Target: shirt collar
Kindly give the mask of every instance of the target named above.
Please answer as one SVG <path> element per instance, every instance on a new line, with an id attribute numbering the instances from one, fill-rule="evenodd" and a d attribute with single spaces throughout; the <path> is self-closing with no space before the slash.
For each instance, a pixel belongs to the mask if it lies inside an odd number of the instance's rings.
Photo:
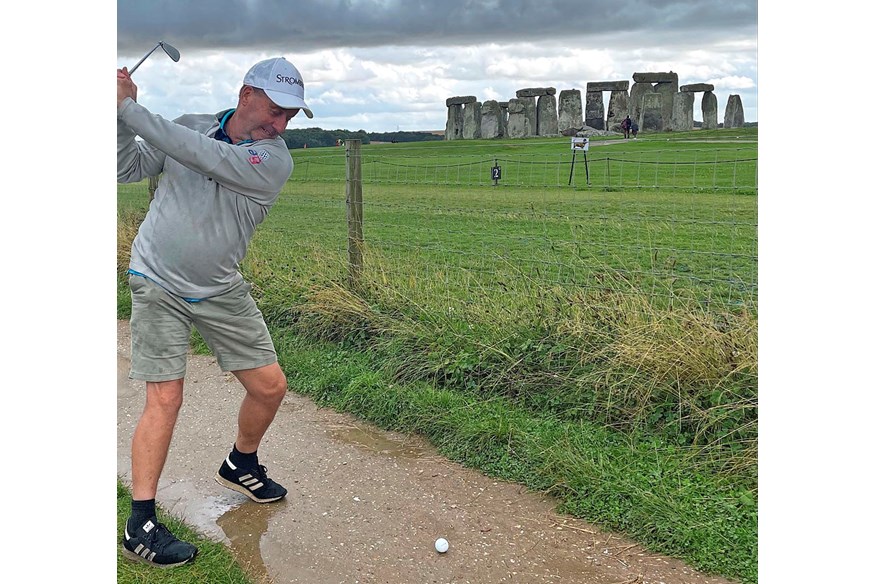
<path id="1" fill-rule="evenodd" d="M 231 144 L 235 144 L 225 130 L 225 125 L 228 120 L 236 110 L 236 108 L 232 108 L 225 112 L 220 119 L 220 124 L 214 135 L 215 139 Z M 237 143 L 237 145 L 241 145 L 253 143 L 255 140 L 244 140 Z"/>

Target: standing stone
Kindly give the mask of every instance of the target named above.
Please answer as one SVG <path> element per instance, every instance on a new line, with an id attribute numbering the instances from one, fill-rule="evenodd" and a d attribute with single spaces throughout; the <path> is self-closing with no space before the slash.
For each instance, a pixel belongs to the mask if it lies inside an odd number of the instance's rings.
<path id="1" fill-rule="evenodd" d="M 740 128 L 744 126 L 744 115 L 741 98 L 738 94 L 731 94 L 728 99 L 724 117 L 724 128 Z"/>
<path id="2" fill-rule="evenodd" d="M 670 127 L 672 116 L 674 94 L 679 93 L 678 75 L 670 70 L 669 72 L 643 73 L 637 72 L 633 74 L 634 83 L 631 98 L 632 103 L 631 108 L 637 116 L 631 116 L 633 120 L 641 118 L 640 127 L 644 131 L 646 123 L 642 109 L 635 109 L 644 107 L 644 94 L 651 92 L 659 93 L 662 97 L 662 109 L 660 113 L 661 125 L 660 129 L 652 128 L 652 130 L 661 131 Z M 642 87 L 636 87 L 641 84 L 647 85 L 654 84 L 650 88 Z M 656 118 L 652 113 L 650 116 L 652 124 Z"/>
<path id="3" fill-rule="evenodd" d="M 461 104 L 453 104 L 448 106 L 448 116 L 445 131 L 445 140 L 453 140 L 462 139 L 463 123 L 463 113 Z"/>
<path id="4" fill-rule="evenodd" d="M 508 101 L 498 102 L 500 109 L 500 117 L 499 136 L 503 137 L 507 135 L 508 116 Z"/>
<path id="5" fill-rule="evenodd" d="M 674 97 L 678 91 L 678 86 L 676 82 L 674 87 L 672 83 L 657 83 L 654 88 L 655 92 L 659 93 L 662 97 L 661 102 L 662 106 L 661 115 L 663 122 L 663 126 L 659 131 L 667 131 L 671 129 Z"/>
<path id="6" fill-rule="evenodd" d="M 477 100 L 476 96 L 454 96 L 446 99 L 446 105 L 448 108 L 448 118 L 445 130 L 445 140 L 463 139 L 463 134 L 464 117 L 462 107 L 466 104 L 476 102 Z"/>
<path id="7" fill-rule="evenodd" d="M 556 98 L 554 94 L 546 94 L 538 97 L 537 104 L 537 136 L 555 136 L 559 133 L 558 129 L 557 106 Z"/>
<path id="8" fill-rule="evenodd" d="M 480 137 L 483 139 L 490 139 L 500 137 L 501 109 L 497 100 L 488 100 L 482 103 L 481 112 Z"/>
<path id="9" fill-rule="evenodd" d="M 718 129 L 717 114 L 718 109 L 717 98 L 712 91 L 706 91 L 703 93 L 701 106 L 702 110 L 703 122 L 702 129 Z"/>
<path id="10" fill-rule="evenodd" d="M 609 101 L 609 113 L 607 119 L 607 129 L 613 131 L 622 132 L 621 123 L 629 113 L 629 97 L 625 88 L 624 90 L 615 90 L 611 91 Z"/>
<path id="11" fill-rule="evenodd" d="M 524 106 L 524 114 L 527 120 L 525 137 L 533 136 L 537 134 L 537 116 L 536 99 L 534 96 L 526 95 L 520 96 L 521 91 L 517 91 L 519 97 L 515 98 Z"/>
<path id="12" fill-rule="evenodd" d="M 693 107 L 695 95 L 693 92 L 677 92 L 673 98 L 673 108 L 670 129 L 674 131 L 688 131 L 693 130 Z"/>
<path id="13" fill-rule="evenodd" d="M 644 132 L 647 131 L 663 131 L 664 126 L 663 111 L 663 94 L 654 92 L 656 93 L 647 93 L 643 95 L 642 123 L 640 125 L 640 130 Z"/>
<path id="14" fill-rule="evenodd" d="M 509 116 L 507 130 L 507 136 L 510 138 L 525 138 L 531 134 L 531 128 L 529 125 L 529 120 L 526 113 L 526 105 L 523 101 L 513 98 L 508 101 L 508 110 Z"/>
<path id="15" fill-rule="evenodd" d="M 643 98 L 645 94 L 654 92 L 654 88 L 650 83 L 644 82 L 635 82 L 630 91 L 630 116 L 632 120 L 637 121 L 641 129 L 643 126 L 642 116 L 643 106 Z"/>
<path id="16" fill-rule="evenodd" d="M 605 116 L 602 91 L 586 91 L 586 99 L 584 119 L 585 125 L 600 130 L 605 130 Z"/>
<path id="17" fill-rule="evenodd" d="M 466 104 L 463 109 L 463 139 L 476 139 L 480 138 L 481 112 L 481 103 L 476 101 L 475 102 Z"/>
<path id="18" fill-rule="evenodd" d="M 581 130 L 583 123 L 581 92 L 577 89 L 563 90 L 559 93 L 558 114 L 558 132 L 564 135 L 568 130 Z"/>

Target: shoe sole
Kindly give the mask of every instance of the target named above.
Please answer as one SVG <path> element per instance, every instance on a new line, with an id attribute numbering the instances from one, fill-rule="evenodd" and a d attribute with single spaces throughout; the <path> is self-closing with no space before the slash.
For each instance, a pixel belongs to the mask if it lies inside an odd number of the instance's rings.
<path id="1" fill-rule="evenodd" d="M 258 503 L 267 503 L 276 501 L 285 497 L 285 494 L 277 497 L 267 498 L 259 498 L 247 489 L 239 484 L 229 481 L 217 473 L 214 477 L 217 483 L 225 487 L 245 495 L 252 500 Z"/>
<path id="2" fill-rule="evenodd" d="M 156 567 L 163 568 L 170 568 L 179 566 L 193 562 L 198 552 L 196 552 L 188 558 L 182 561 L 170 564 L 161 564 L 150 561 L 131 551 L 122 545 L 121 548 L 122 554 L 127 558 L 133 561 L 140 562 Z"/>

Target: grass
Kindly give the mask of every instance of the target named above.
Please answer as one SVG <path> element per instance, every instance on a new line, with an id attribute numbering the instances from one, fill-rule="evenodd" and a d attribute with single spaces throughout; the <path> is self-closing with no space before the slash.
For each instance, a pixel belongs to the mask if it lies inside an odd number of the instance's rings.
<path id="1" fill-rule="evenodd" d="M 348 287 L 343 149 L 294 150 L 296 172 L 254 239 L 242 267 L 270 327 L 291 387 L 326 405 L 351 412 L 389 429 L 426 434 L 447 456 L 493 475 L 556 494 L 564 511 L 626 533 L 655 550 L 687 560 L 697 568 L 747 582 L 757 581 L 757 217 L 756 128 L 652 135 L 591 149 L 591 184 L 568 184 L 569 162 L 568 140 L 538 139 L 502 144 L 487 140 L 363 146 L 364 266 L 355 287 Z M 119 246 L 123 251 L 148 202 L 144 185 L 119 185 Z M 503 185 L 489 182 L 489 166 L 503 159 Z M 119 316 L 130 314 L 126 288 L 120 279 Z M 642 168 L 661 169 L 645 179 Z"/>
<path id="2" fill-rule="evenodd" d="M 198 555 L 193 563 L 173 568 L 162 569 L 126 558 L 121 552 L 121 535 L 118 542 L 119 550 L 117 554 L 117 584 L 256 584 L 236 562 L 228 549 L 224 544 L 207 539 L 176 518 L 159 508 L 157 512 L 159 521 L 163 523 L 178 537 L 195 545 L 198 549 Z M 117 534 L 124 534 L 124 525 L 130 512 L 131 499 L 129 491 L 121 482 L 117 482 Z"/>
<path id="3" fill-rule="evenodd" d="M 316 344 L 286 331 L 275 334 L 284 370 L 289 372 L 289 385 L 322 405 L 357 415 L 387 429 L 423 434 L 447 457 L 493 476 L 527 485 L 530 489 L 552 493 L 561 501 L 560 510 L 632 536 L 655 551 L 683 557 L 701 569 L 750 582 L 757 581 L 757 516 L 756 493 L 725 475 L 704 469 L 690 450 L 645 433 L 619 431 L 591 421 L 566 421 L 548 414 L 537 415 L 498 395 L 488 399 L 422 382 L 399 383 L 366 354 L 330 343 Z"/>

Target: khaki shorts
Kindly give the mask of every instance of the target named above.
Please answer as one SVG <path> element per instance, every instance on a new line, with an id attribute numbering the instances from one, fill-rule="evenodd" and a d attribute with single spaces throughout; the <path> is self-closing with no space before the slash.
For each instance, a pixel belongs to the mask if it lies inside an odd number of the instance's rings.
<path id="1" fill-rule="evenodd" d="M 184 378 L 192 328 L 194 326 L 203 338 L 224 372 L 256 368 L 277 362 L 275 349 L 262 315 L 250 293 L 252 285 L 242 280 L 226 293 L 196 302 L 188 302 L 168 292 L 158 284 L 142 276 L 129 275 L 129 283 L 132 299 L 131 333 L 132 341 L 130 378 L 147 381 L 166 381 Z"/>

